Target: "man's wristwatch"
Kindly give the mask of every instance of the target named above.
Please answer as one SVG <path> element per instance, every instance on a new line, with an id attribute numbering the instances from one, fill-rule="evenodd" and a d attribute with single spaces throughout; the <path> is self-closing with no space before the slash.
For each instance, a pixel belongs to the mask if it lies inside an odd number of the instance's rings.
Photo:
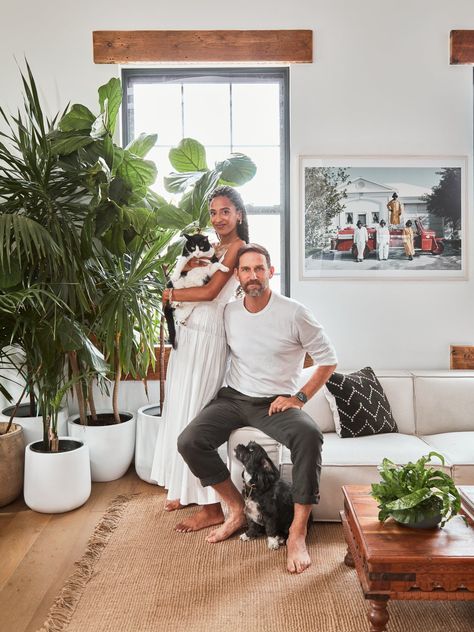
<path id="1" fill-rule="evenodd" d="M 308 398 L 304 392 L 300 391 L 299 391 L 293 396 L 296 398 L 301 402 L 304 404 L 306 404 L 308 400 Z"/>

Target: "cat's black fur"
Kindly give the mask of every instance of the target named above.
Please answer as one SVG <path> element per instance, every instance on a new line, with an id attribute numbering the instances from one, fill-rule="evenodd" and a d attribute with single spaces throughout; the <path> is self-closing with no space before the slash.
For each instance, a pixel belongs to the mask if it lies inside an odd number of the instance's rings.
<path id="1" fill-rule="evenodd" d="M 181 255 L 177 260 L 176 265 L 167 287 L 180 289 L 181 288 L 201 286 L 207 283 L 216 270 L 221 270 L 228 273 L 228 268 L 220 263 L 215 255 L 215 251 L 207 236 L 198 233 L 193 235 L 184 235 L 186 241 Z M 164 308 L 164 313 L 168 328 L 169 339 L 174 349 L 176 349 L 176 329 L 175 320 L 184 323 L 189 316 L 196 304 L 191 302 L 187 302 L 180 304 L 175 302 L 174 305 L 166 304 Z M 183 269 L 191 258 L 203 258 L 209 260 L 209 264 L 204 266 L 198 267 L 186 272 Z"/>

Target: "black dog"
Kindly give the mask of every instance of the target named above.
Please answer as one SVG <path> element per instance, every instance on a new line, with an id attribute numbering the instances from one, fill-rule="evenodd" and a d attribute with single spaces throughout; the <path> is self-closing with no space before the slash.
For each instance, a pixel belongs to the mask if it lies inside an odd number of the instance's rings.
<path id="1" fill-rule="evenodd" d="M 246 446 L 239 444 L 235 449 L 235 456 L 245 466 L 242 475 L 244 480 L 243 493 L 245 501 L 245 511 L 248 523 L 247 531 L 241 535 L 239 539 L 246 541 L 264 533 L 267 537 L 268 548 L 276 550 L 286 541 L 294 513 L 294 509 L 290 485 L 281 479 L 278 470 L 266 452 L 258 443 L 252 441 Z"/>

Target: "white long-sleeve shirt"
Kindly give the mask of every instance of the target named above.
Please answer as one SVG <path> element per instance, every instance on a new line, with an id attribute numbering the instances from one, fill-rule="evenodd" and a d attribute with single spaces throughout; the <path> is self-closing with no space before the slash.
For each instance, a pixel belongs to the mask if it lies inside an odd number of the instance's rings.
<path id="1" fill-rule="evenodd" d="M 292 395 L 298 391 L 298 379 L 302 370 L 306 351 L 318 365 L 333 365 L 337 363 L 335 350 L 321 326 L 307 308 L 296 301 L 272 292 L 269 302 L 264 309 L 256 313 L 247 312 L 242 300 L 229 303 L 225 309 L 224 317 L 227 340 L 230 350 L 230 363 L 226 378 L 226 384 L 244 394 L 255 397 L 267 397 L 279 394 L 287 394 Z"/>

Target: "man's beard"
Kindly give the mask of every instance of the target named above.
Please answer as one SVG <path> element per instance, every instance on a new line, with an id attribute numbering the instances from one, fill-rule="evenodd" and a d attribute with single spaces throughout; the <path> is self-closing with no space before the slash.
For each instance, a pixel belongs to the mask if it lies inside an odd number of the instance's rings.
<path id="1" fill-rule="evenodd" d="M 256 297 L 261 296 L 264 292 L 267 286 L 263 284 L 258 281 L 250 281 L 242 287 L 246 295 L 252 297 Z"/>

